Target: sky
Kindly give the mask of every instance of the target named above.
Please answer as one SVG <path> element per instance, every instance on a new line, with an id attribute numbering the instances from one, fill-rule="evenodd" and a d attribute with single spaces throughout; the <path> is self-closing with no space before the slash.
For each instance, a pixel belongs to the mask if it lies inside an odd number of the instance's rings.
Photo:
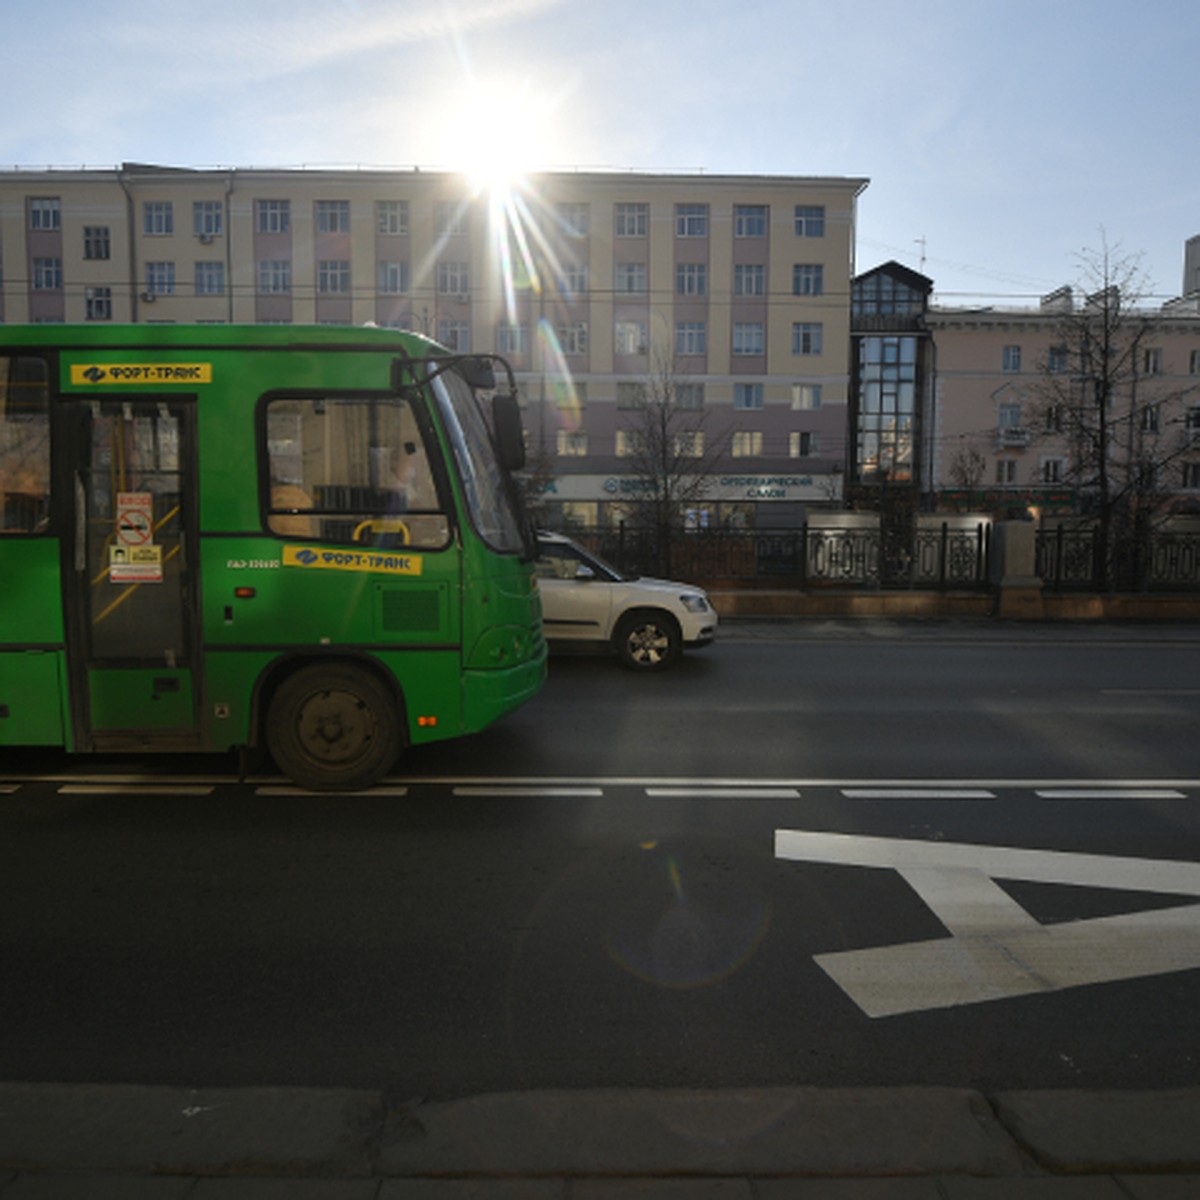
<path id="1" fill-rule="evenodd" d="M 1184 241 L 1200 232 L 1200 5 L 1194 0 L 724 0 L 22 0 L 6 0 L 0 46 L 0 169 L 96 166 L 143 162 L 185 167 L 418 167 L 478 171 L 549 169 L 861 177 L 871 180 L 858 202 L 857 271 L 894 259 L 933 278 L 939 302 L 1025 305 L 1063 284 L 1081 282 L 1083 255 L 1104 246 L 1137 268 L 1146 296 L 1170 298 L 1181 291 Z"/>

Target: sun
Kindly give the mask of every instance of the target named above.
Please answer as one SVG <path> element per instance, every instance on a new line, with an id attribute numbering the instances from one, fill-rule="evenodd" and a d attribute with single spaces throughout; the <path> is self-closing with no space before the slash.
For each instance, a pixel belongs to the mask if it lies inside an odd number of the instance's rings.
<path id="1" fill-rule="evenodd" d="M 475 82 L 464 87 L 444 119 L 442 142 L 447 163 L 470 180 L 473 190 L 479 195 L 503 195 L 519 189 L 527 173 L 550 165 L 555 150 L 555 101 L 527 84 L 517 86 L 506 80 L 491 83 Z"/>

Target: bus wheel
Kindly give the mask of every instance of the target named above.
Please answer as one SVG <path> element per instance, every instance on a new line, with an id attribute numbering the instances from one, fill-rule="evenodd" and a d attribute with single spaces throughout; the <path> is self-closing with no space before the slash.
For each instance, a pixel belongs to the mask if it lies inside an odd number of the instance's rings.
<path id="1" fill-rule="evenodd" d="M 667 614 L 647 610 L 628 613 L 618 623 L 614 636 L 614 644 L 623 664 L 631 669 L 642 671 L 662 670 L 670 666 L 679 656 L 682 649 L 681 633 L 675 620 Z"/>
<path id="2" fill-rule="evenodd" d="M 356 790 L 372 786 L 389 771 L 403 746 L 396 703 L 383 684 L 371 672 L 345 663 L 328 665 L 316 664 L 302 668 L 282 682 L 268 706 L 265 740 L 277 766 L 300 787 L 318 790 Z"/>

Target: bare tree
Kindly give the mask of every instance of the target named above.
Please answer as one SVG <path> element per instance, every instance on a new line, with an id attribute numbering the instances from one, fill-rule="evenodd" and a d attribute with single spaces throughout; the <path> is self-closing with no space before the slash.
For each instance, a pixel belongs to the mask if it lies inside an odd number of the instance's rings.
<path id="1" fill-rule="evenodd" d="M 652 351 L 651 369 L 636 404 L 623 412 L 629 471 L 636 483 L 638 519 L 653 533 L 658 573 L 670 575 L 672 543 L 687 523 L 689 510 L 695 511 L 706 498 L 713 473 L 725 447 L 707 429 L 709 413 L 698 400 L 697 386 L 680 376 L 676 359 L 664 351 Z"/>
<path id="2" fill-rule="evenodd" d="M 986 473 L 987 461 L 983 454 L 973 446 L 966 445 L 959 448 L 950 462 L 948 472 L 950 480 L 956 487 L 963 489 L 966 493 L 966 501 L 969 511 L 975 494 L 980 488 Z"/>
<path id="3" fill-rule="evenodd" d="M 1041 441 L 1062 450 L 1062 478 L 1046 480 L 1075 487 L 1081 513 L 1096 522 L 1098 582 L 1105 588 L 1135 583 L 1137 551 L 1148 542 L 1151 522 L 1163 499 L 1160 487 L 1164 469 L 1184 452 L 1185 442 L 1171 403 L 1183 394 L 1159 378 L 1161 349 L 1155 343 L 1165 321 L 1161 310 L 1146 306 L 1147 285 L 1137 256 L 1125 256 L 1104 240 L 1100 249 L 1081 254 L 1083 300 L 1075 301 L 1067 288 L 1058 298 L 1053 343 L 1039 366 L 1040 378 L 1034 389 L 1036 420 Z"/>

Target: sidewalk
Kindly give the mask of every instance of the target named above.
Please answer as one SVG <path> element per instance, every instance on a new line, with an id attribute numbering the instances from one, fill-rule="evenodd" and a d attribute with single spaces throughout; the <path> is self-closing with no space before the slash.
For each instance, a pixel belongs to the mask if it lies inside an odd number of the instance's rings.
<path id="1" fill-rule="evenodd" d="M 400 1103 L 374 1091 L 263 1088 L 194 1090 L 120 1085 L 41 1085 L 0 1083 L 0 1200 L 608 1200 L 863 1200 L 881 1196 L 899 1200 L 1086 1200 L 1191 1200 L 1200 1195 L 1200 1087 L 1162 1092 L 1020 1091 L 992 1095 L 947 1088 L 672 1090 L 518 1092 L 428 1103 Z"/>

